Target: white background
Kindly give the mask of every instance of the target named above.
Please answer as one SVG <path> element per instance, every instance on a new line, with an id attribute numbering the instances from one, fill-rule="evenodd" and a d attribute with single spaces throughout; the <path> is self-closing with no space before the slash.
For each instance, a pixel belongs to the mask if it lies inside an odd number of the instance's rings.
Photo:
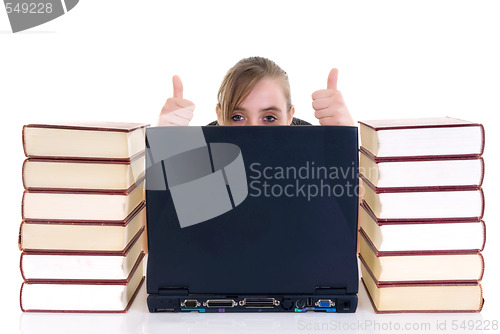
<path id="1" fill-rule="evenodd" d="M 4 120 L 1 134 L 3 187 L 1 207 L 3 217 L 1 239 L 2 260 L 0 305 L 5 333 L 80 332 L 178 332 L 235 331 L 318 332 L 336 331 L 335 320 L 360 332 L 369 332 L 371 328 L 359 327 L 355 322 L 370 319 L 379 323 L 382 333 L 393 323 L 431 323 L 434 331 L 443 332 L 436 321 L 447 321 L 447 330 L 451 329 L 452 321 L 472 320 L 485 321 L 499 320 L 498 257 L 499 253 L 498 226 L 498 165 L 497 146 L 499 142 L 498 117 L 500 110 L 500 3 L 496 1 L 276 1 L 178 1 L 82 0 L 73 10 L 56 20 L 24 32 L 12 34 L 6 12 L 0 6 L 0 111 Z M 239 59 L 256 55 L 271 58 L 289 73 L 296 116 L 316 124 L 311 105 L 311 92 L 326 87 L 327 74 L 332 67 L 340 68 L 338 85 L 355 120 L 436 116 L 450 116 L 483 123 L 486 129 L 486 175 L 484 183 L 488 237 L 485 252 L 486 268 L 483 285 L 486 302 L 482 314 L 375 315 L 361 286 L 359 311 L 353 315 L 284 314 L 222 315 L 151 315 L 146 312 L 144 288 L 129 314 L 112 316 L 22 314 L 19 307 L 19 289 L 22 281 L 19 271 L 18 229 L 21 219 L 21 166 L 24 159 L 20 134 L 23 124 L 75 120 L 133 121 L 154 124 L 164 102 L 172 93 L 171 76 L 178 73 L 184 82 L 184 96 L 197 104 L 193 125 L 203 125 L 215 119 L 216 92 L 226 71 Z"/>

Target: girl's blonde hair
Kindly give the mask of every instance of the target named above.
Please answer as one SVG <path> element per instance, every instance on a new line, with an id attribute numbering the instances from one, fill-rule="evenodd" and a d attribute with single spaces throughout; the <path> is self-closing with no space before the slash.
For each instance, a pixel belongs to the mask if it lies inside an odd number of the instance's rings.
<path id="1" fill-rule="evenodd" d="M 232 112 L 241 104 L 250 93 L 258 82 L 264 78 L 270 78 L 277 79 L 281 81 L 284 94 L 287 104 L 287 111 L 290 111 L 292 106 L 291 99 L 290 87 L 287 73 L 283 70 L 275 63 L 267 58 L 259 57 L 250 57 L 241 60 L 232 67 L 226 74 L 221 84 L 218 94 L 218 105 L 221 114 L 220 117 L 223 123 L 222 125 L 228 123 L 232 116 Z"/>

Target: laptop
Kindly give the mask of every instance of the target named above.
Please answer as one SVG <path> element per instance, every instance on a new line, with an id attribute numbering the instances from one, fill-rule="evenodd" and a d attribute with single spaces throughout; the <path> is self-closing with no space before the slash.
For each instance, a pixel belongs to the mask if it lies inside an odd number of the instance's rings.
<path id="1" fill-rule="evenodd" d="M 150 312 L 336 312 L 340 313 L 355 312 L 357 306 L 358 270 L 356 254 L 358 201 L 358 135 L 356 127 L 340 126 L 190 126 L 186 127 L 151 127 L 146 129 L 146 185 L 147 225 L 149 252 L 147 270 L 147 304 Z"/>

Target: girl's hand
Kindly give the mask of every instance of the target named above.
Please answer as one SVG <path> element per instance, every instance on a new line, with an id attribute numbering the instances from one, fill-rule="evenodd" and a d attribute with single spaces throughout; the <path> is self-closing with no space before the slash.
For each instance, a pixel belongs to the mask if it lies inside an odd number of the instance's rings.
<path id="1" fill-rule="evenodd" d="M 328 78 L 327 89 L 315 91 L 312 95 L 313 100 L 312 105 L 315 111 L 315 117 L 318 118 L 321 125 L 340 125 L 353 126 L 354 122 L 345 103 L 341 93 L 337 88 L 338 70 L 335 68 L 330 71 Z"/>
<path id="2" fill-rule="evenodd" d="M 183 98 L 183 85 L 181 79 L 177 76 L 172 77 L 173 85 L 173 97 L 167 99 L 167 100 L 161 111 L 158 122 L 158 126 L 187 126 L 193 117 L 193 112 L 195 108 L 194 103 L 190 101 Z"/>

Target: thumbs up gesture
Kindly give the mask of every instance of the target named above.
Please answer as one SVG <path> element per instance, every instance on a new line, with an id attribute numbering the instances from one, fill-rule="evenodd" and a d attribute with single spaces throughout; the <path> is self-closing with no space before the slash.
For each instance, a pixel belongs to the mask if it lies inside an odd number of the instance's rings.
<path id="1" fill-rule="evenodd" d="M 343 125 L 350 126 L 354 125 L 354 122 L 345 103 L 341 93 L 337 88 L 338 70 L 334 67 L 329 74 L 327 84 L 327 89 L 315 91 L 312 95 L 313 100 L 312 105 L 315 111 L 315 117 L 318 118 L 321 125 Z"/>
<path id="2" fill-rule="evenodd" d="M 172 77 L 173 87 L 173 97 L 167 99 L 167 100 L 161 111 L 158 122 L 158 126 L 187 126 L 193 117 L 193 112 L 195 108 L 194 103 L 188 100 L 183 99 L 183 85 L 181 79 L 177 76 Z"/>

